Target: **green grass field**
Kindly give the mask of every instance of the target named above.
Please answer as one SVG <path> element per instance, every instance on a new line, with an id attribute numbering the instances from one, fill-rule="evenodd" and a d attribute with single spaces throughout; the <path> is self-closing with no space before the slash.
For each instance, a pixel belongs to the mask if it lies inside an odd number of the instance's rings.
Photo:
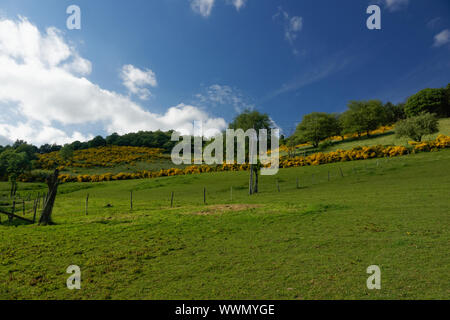
<path id="1" fill-rule="evenodd" d="M 278 176 L 261 177 L 260 194 L 249 197 L 247 193 L 248 172 L 226 172 L 155 179 L 61 185 L 53 216 L 56 225 L 47 227 L 19 224 L 9 225 L 3 215 L 0 227 L 0 299 L 448 299 L 450 286 L 449 267 L 450 149 L 438 152 L 417 154 L 389 159 L 358 161 L 280 170 Z M 80 265 L 82 274 L 82 289 L 71 291 L 66 288 L 66 268 L 70 265 Z M 366 285 L 366 268 L 371 265 L 381 266 L 382 290 L 367 290 Z M 43 190 L 43 184 L 21 184 L 19 192 L 25 193 Z M 84 212 L 86 193 L 90 195 L 88 217 Z M 130 211 L 130 190 L 133 190 L 134 208 Z M 203 187 L 207 189 L 207 205 L 203 204 Z M 0 183 L 0 191 L 8 190 L 8 183 Z M 170 208 L 170 195 L 174 191 L 174 208 Z M 298 176 L 301 188 L 295 187 Z M 280 193 L 275 185 L 279 179 Z"/>

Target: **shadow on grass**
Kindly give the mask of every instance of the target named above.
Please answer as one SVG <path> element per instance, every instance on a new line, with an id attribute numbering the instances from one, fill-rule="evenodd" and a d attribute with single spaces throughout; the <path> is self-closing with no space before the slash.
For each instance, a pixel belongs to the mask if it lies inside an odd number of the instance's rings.
<path id="1" fill-rule="evenodd" d="M 344 140 L 336 141 L 332 141 L 330 145 L 328 146 L 338 146 L 341 144 L 350 142 L 359 141 L 364 142 L 362 141 L 370 140 L 376 138 L 384 137 L 392 135 L 396 134 L 395 133 L 394 131 L 387 131 L 387 132 L 375 134 L 373 134 L 369 136 L 366 135 L 359 138 L 357 137 L 348 138 Z"/>
<path id="2" fill-rule="evenodd" d="M 2 216 L 1 218 L 0 227 L 15 227 L 32 225 L 33 224 L 17 219 L 13 219 L 11 222 L 7 217 Z"/>

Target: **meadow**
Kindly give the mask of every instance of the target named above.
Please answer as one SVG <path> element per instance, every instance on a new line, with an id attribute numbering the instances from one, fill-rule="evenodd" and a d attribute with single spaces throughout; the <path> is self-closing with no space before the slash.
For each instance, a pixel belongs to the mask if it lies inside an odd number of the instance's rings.
<path id="1" fill-rule="evenodd" d="M 0 299 L 448 299 L 450 284 L 448 273 L 449 257 L 450 149 L 437 152 L 421 153 L 387 159 L 376 159 L 328 164 L 317 166 L 281 169 L 278 175 L 260 177 L 260 194 L 248 196 L 248 172 L 222 172 L 148 179 L 94 183 L 69 183 L 61 185 L 53 215 L 56 225 L 44 227 L 16 222 L 10 226 L 3 216 L 0 228 Z M 80 265 L 82 274 L 82 289 L 73 291 L 66 289 L 66 268 L 70 265 Z M 371 265 L 381 266 L 382 290 L 368 290 L 366 286 L 366 268 Z M 37 183 L 21 184 L 19 191 L 25 193 L 44 192 L 45 185 Z M 86 194 L 90 196 L 88 214 L 84 214 Z M 0 183 L 0 192 L 8 190 L 8 183 Z M 169 205 L 172 191 L 174 195 L 174 206 Z M 130 208 L 131 191 L 133 191 L 133 209 Z M 206 205 L 202 196 L 206 187 Z"/>
<path id="2" fill-rule="evenodd" d="M 325 152 L 335 151 L 339 149 L 346 150 L 350 150 L 356 147 L 371 146 L 379 145 L 388 146 L 408 146 L 411 139 L 405 138 L 397 138 L 394 130 L 387 130 L 387 132 L 374 134 L 369 137 L 364 135 L 360 138 L 355 137 L 351 138 L 347 138 L 343 141 L 337 140 L 332 143 L 324 145 L 320 151 Z M 450 118 L 444 118 L 439 120 L 439 133 L 424 136 L 423 141 L 436 139 L 440 135 L 450 136 Z M 310 146 L 306 146 L 304 147 L 298 148 L 297 153 L 300 153 L 304 150 L 315 150 Z M 282 152 L 283 156 L 286 153 Z"/>

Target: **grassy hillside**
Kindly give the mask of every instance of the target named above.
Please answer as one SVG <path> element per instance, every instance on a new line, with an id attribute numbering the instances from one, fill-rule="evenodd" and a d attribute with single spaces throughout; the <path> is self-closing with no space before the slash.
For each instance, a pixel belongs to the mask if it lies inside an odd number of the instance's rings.
<path id="1" fill-rule="evenodd" d="M 342 149 L 347 150 L 360 146 L 388 145 L 395 145 L 406 146 L 411 139 L 405 138 L 397 138 L 393 130 L 383 134 L 375 136 L 369 138 L 365 136 L 360 139 L 353 139 L 349 141 L 338 142 L 329 147 L 324 149 L 325 152 L 330 151 L 334 151 L 338 149 Z M 450 136 L 450 118 L 446 118 L 444 119 L 440 119 L 439 124 L 439 133 L 423 137 L 423 140 L 434 140 L 437 136 L 441 134 L 445 135 Z"/>
<path id="2" fill-rule="evenodd" d="M 247 194 L 247 172 L 226 172 L 154 179 L 91 183 L 70 183 L 61 186 L 54 213 L 56 225 L 48 227 L 18 225 L 9 227 L 3 216 L 0 228 L 0 299 L 62 298 L 67 299 L 238 299 L 389 299 L 444 299 L 449 297 L 449 231 L 450 149 L 438 152 L 417 154 L 384 160 L 368 160 L 280 170 L 278 176 L 261 177 L 261 193 L 250 198 Z M 67 266 L 77 264 L 82 269 L 82 290 L 70 291 L 65 287 Z M 366 287 L 366 268 L 374 264 L 380 266 L 382 273 L 382 290 L 369 291 Z M 20 184 L 21 191 L 36 192 L 42 188 L 42 184 Z M 90 195 L 88 217 L 84 212 L 86 193 Z M 134 208 L 130 211 L 130 190 L 133 190 Z M 174 191 L 175 207 L 170 209 L 170 195 Z M 203 187 L 207 189 L 207 205 L 203 204 Z M 8 190 L 8 184 L 0 182 L 0 190 Z M 296 177 L 300 180 L 300 189 L 296 188 Z M 277 178 L 282 192 L 276 191 Z"/>
<path id="3" fill-rule="evenodd" d="M 169 154 L 163 154 L 161 149 L 138 147 L 123 147 L 111 146 L 113 147 L 95 148 L 76 151 L 72 160 L 67 162 L 63 167 L 62 174 L 75 175 L 111 174 L 128 173 L 143 171 L 158 171 L 162 169 L 178 168 L 183 169 L 188 165 L 174 165 Z M 395 137 L 394 131 L 389 131 L 383 134 L 374 135 L 368 138 L 364 136 L 359 139 L 355 138 L 346 140 L 342 142 L 338 141 L 319 151 L 324 152 L 334 151 L 338 149 L 349 150 L 355 147 L 362 146 L 389 145 L 401 145 L 408 146 L 408 139 L 404 138 L 400 139 Z M 43 169 L 34 170 L 35 172 L 44 171 L 49 172 L 48 168 L 53 168 L 55 163 L 61 163 L 61 159 L 58 152 L 41 155 L 39 163 Z M 450 135 L 450 118 L 440 120 L 440 132 L 436 134 L 424 137 L 424 140 L 434 140 L 439 134 Z M 303 151 L 307 150 L 311 153 L 312 147 L 308 147 L 298 148 L 296 155 L 300 155 Z M 287 152 L 281 151 L 280 156 L 286 156 Z"/>

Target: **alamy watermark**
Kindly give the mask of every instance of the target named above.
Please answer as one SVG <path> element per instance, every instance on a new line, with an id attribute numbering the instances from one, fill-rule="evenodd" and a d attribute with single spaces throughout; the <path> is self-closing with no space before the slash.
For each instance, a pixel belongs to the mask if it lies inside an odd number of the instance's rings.
<path id="1" fill-rule="evenodd" d="M 79 6 L 75 5 L 69 5 L 71 6 L 67 7 L 66 12 L 69 16 L 66 21 L 66 23 L 67 29 L 72 30 L 77 29 L 75 30 L 80 30 L 81 28 L 81 10 Z"/>
<path id="2" fill-rule="evenodd" d="M 75 290 L 73 289 L 80 290 L 81 288 L 81 270 L 79 266 L 75 265 L 71 265 L 66 269 L 66 273 L 71 274 L 71 276 L 67 278 L 66 284 L 68 289 L 71 290 Z"/>
<path id="3" fill-rule="evenodd" d="M 252 129 L 245 131 L 241 129 L 229 129 L 224 133 L 217 133 L 218 130 L 214 130 L 215 134 L 211 135 L 211 130 L 203 131 L 203 122 L 194 121 L 194 135 L 182 135 L 176 131 L 172 135 L 172 141 L 180 142 L 172 149 L 171 156 L 173 163 L 177 165 L 184 164 L 205 164 L 209 165 L 233 164 L 261 164 L 261 175 L 274 175 L 278 173 L 279 167 L 279 129 L 271 129 L 269 134 L 268 129 L 262 129 L 258 130 Z M 209 142 L 203 149 L 204 141 Z M 270 135 L 270 152 L 268 149 Z"/>
<path id="4" fill-rule="evenodd" d="M 371 274 L 368 278 L 366 283 L 367 287 L 370 291 L 375 289 L 380 290 L 381 288 L 381 270 L 379 266 L 375 265 L 372 265 L 367 268 L 366 273 Z"/>
<path id="5" fill-rule="evenodd" d="M 377 5 L 371 5 L 367 8 L 366 13 L 370 15 L 366 21 L 366 25 L 369 30 L 380 30 L 381 28 L 381 10 L 379 6 Z"/>

